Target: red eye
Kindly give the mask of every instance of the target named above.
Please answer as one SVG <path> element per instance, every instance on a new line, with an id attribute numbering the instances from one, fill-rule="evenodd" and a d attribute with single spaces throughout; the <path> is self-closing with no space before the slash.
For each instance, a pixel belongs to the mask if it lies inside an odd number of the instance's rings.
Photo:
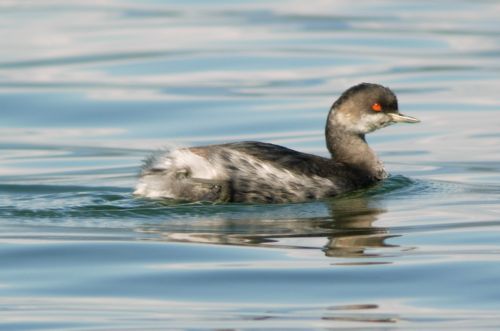
<path id="1" fill-rule="evenodd" d="M 378 103 L 374 103 L 376 104 L 373 104 L 371 108 L 373 109 L 371 110 L 378 112 L 382 111 L 382 106 Z"/>

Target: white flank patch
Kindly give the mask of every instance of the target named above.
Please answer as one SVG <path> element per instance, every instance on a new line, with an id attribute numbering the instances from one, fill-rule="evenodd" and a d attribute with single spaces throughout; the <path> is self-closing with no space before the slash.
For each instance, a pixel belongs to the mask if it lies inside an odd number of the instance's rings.
<path id="1" fill-rule="evenodd" d="M 227 177 L 220 163 L 216 162 L 211 163 L 206 159 L 194 153 L 187 149 L 177 149 L 171 152 L 167 152 L 156 161 L 152 168 L 165 170 L 165 173 L 153 173 L 141 177 L 133 194 L 144 196 L 151 198 L 177 198 L 171 189 L 172 185 L 175 185 L 175 176 L 170 176 L 175 172 L 185 170 L 189 171 L 189 177 L 204 179 L 219 179 Z"/>
<path id="2" fill-rule="evenodd" d="M 169 156 L 172 161 L 172 165 L 177 169 L 189 169 L 192 178 L 209 179 L 220 179 L 226 177 L 224 174 L 224 170 L 219 162 L 215 162 L 211 163 L 207 159 L 192 152 L 187 149 L 179 149 L 172 152 Z"/>
<path id="3" fill-rule="evenodd" d="M 138 182 L 133 193 L 135 195 L 151 198 L 174 198 L 173 193 L 169 189 L 163 188 L 158 185 L 157 181 L 162 179 L 158 176 L 154 176 L 154 178 L 150 178 L 153 176 L 149 176 L 145 177 L 141 177 Z"/>

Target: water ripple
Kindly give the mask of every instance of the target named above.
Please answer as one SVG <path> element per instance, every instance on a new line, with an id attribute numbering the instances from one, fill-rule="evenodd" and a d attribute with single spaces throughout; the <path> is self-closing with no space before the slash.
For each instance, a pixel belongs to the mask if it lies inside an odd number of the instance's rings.
<path id="1" fill-rule="evenodd" d="M 291 0 L 239 2 L 225 0 L 155 1 L 6 1 L 0 1 L 2 56 L 0 63 L 0 99 L 2 119 L 0 134 L 0 329 L 18 330 L 225 329 L 498 329 L 500 201 L 499 88 L 499 5 L 494 1 L 304 1 Z M 133 198 L 132 191 L 141 160 L 152 150 L 167 146 L 217 143 L 249 139 L 277 143 L 305 152 L 327 155 L 323 137 L 325 117 L 332 102 L 346 88 L 362 81 L 379 82 L 396 90 L 402 111 L 423 120 L 418 127 L 393 126 L 367 137 L 393 175 L 375 186 L 333 198 L 300 204 L 262 205 L 181 203 Z"/>

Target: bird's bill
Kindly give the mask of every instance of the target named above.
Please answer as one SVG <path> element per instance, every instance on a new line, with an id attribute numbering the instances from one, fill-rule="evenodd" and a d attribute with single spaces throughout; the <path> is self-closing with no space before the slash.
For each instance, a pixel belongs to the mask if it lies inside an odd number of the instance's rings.
<path id="1" fill-rule="evenodd" d="M 393 122 L 400 123 L 416 123 L 420 122 L 420 120 L 414 117 L 409 116 L 398 113 L 389 113 L 388 115 L 390 116 Z"/>

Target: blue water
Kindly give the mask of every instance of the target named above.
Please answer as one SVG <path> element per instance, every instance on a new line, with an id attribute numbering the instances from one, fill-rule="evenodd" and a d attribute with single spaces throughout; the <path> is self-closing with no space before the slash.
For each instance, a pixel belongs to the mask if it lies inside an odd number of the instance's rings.
<path id="1" fill-rule="evenodd" d="M 500 286 L 500 45 L 500 4 L 494 1 L 271 1 L 75 1 L 0 2 L 0 266 L 0 330 L 300 329 L 468 329 L 500 329 Z M 325 118 L 331 104 L 346 87 L 365 81 L 388 85 L 397 92 L 402 113 L 421 118 L 421 124 L 392 126 L 367 136 L 392 176 L 380 185 L 328 200 L 285 205 L 181 204 L 134 198 L 132 192 L 142 160 L 158 148 L 199 145 L 244 140 L 261 140 L 320 155 L 327 156 L 323 134 Z"/>

